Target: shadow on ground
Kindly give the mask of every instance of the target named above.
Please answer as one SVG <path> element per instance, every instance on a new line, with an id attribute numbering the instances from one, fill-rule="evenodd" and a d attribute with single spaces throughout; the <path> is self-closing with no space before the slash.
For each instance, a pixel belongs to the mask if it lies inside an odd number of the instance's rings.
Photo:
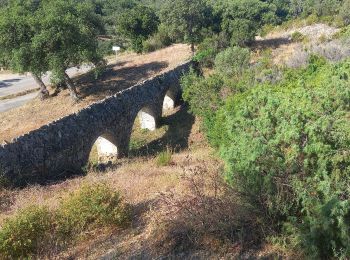
<path id="1" fill-rule="evenodd" d="M 287 45 L 292 43 L 292 40 L 286 37 L 278 37 L 280 38 L 267 39 L 257 40 L 252 43 L 251 46 L 254 49 L 264 49 L 271 48 L 275 49 L 283 45 Z"/>
<path id="2" fill-rule="evenodd" d="M 7 79 L 9 80 L 4 80 L 0 81 L 0 88 L 8 87 L 21 80 L 22 79 Z"/>
<path id="3" fill-rule="evenodd" d="M 167 62 L 152 62 L 137 66 L 133 64 L 127 65 L 127 62 L 119 62 L 119 63 L 108 65 L 105 71 L 101 77 L 96 81 L 94 77 L 94 72 L 91 72 L 77 79 L 77 83 L 80 95 L 83 98 L 90 96 L 100 97 L 101 96 L 107 96 L 112 95 L 120 91 L 130 87 L 140 81 L 160 72 L 169 65 Z"/>
<path id="4" fill-rule="evenodd" d="M 162 118 L 160 123 L 160 127 L 168 126 L 168 130 L 162 137 L 151 142 L 137 149 L 132 149 L 129 154 L 131 158 L 135 157 L 144 156 L 153 156 L 164 150 L 168 148 L 175 152 L 179 152 L 188 148 L 189 137 L 191 132 L 192 127 L 195 121 L 195 117 L 189 113 L 187 104 L 183 104 L 176 113 Z"/>

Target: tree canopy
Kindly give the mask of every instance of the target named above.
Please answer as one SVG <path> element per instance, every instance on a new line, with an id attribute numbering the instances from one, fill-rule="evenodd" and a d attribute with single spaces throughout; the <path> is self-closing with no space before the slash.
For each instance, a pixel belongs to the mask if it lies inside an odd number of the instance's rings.
<path id="1" fill-rule="evenodd" d="M 154 10 L 148 7 L 140 5 L 137 5 L 131 9 L 127 12 L 125 12 L 119 17 L 117 27 L 117 31 L 131 40 L 132 45 L 133 49 L 137 52 L 142 52 L 143 46 L 143 41 L 145 40 L 156 31 L 159 24 L 159 20 Z"/>
<path id="2" fill-rule="evenodd" d="M 6 7 L 0 10 L 0 53 L 1 51 L 3 65 L 16 72 L 22 73 L 27 72 L 31 72 L 41 87 L 41 93 L 42 97 L 46 97 L 48 93 L 45 86 L 42 82 L 40 78 L 44 73 L 48 71 L 49 67 L 47 55 L 40 45 L 34 38 L 40 31 L 39 20 L 36 18 L 40 11 L 40 5 L 38 1 L 30 0 L 23 1 L 13 0 Z"/>
<path id="3" fill-rule="evenodd" d="M 167 0 L 162 9 L 160 13 L 161 15 L 161 21 L 166 24 L 171 31 L 175 34 L 181 35 L 184 41 L 191 43 L 192 50 L 194 53 L 194 44 L 199 42 L 201 39 L 201 33 L 204 28 L 209 26 L 211 21 L 210 19 L 212 15 L 210 6 L 206 2 L 205 0 L 179 0 L 175 1 Z"/>
<path id="4" fill-rule="evenodd" d="M 45 0 L 41 1 L 31 0 L 11 0 L 5 8 L 1 9 L 0 18 L 0 48 L 2 55 L 3 62 L 12 70 L 20 73 L 31 72 L 34 77 L 41 87 L 43 96 L 47 96 L 47 90 L 40 77 L 48 71 L 52 71 L 54 77 L 62 81 L 65 81 L 70 88 L 72 97 L 76 100 L 77 96 L 73 83 L 65 72 L 68 67 L 79 65 L 84 62 L 96 62 L 102 58 L 98 56 L 97 47 L 97 36 L 102 28 L 99 17 L 95 14 L 93 5 L 86 3 L 77 3 L 72 0 Z"/>

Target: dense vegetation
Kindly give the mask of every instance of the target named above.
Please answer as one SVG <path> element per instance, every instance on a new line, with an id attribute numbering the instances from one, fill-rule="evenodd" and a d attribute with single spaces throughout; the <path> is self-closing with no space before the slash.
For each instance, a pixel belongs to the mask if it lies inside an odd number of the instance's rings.
<path id="1" fill-rule="evenodd" d="M 336 14 L 337 19 L 327 18 L 346 24 L 350 22 L 349 2 L 337 0 L 314 1 L 274 0 L 263 1 L 259 0 L 239 0 L 235 1 L 225 0 L 216 1 L 206 0 L 179 0 L 175 1 L 167 0 L 163 1 L 141 0 L 74 0 L 64 1 L 42 0 L 1 0 L 0 5 L 0 45 L 1 49 L 0 66 L 22 73 L 31 72 L 41 89 L 42 98 L 46 98 L 49 94 L 40 77 L 48 70 L 53 71 L 52 83 L 59 85 L 63 82 L 69 87 L 73 100 L 78 99 L 74 84 L 64 72 L 67 67 L 89 62 L 97 66 L 103 65 L 102 57 L 112 53 L 112 45 L 117 44 L 125 48 L 131 48 L 137 52 L 152 51 L 177 42 L 189 42 L 194 53 L 194 45 L 202 42 L 211 48 L 200 47 L 199 55 L 201 60 L 214 55 L 224 48 L 234 45 L 244 46 L 252 42 L 257 34 L 262 31 L 264 26 L 278 24 L 289 19 L 311 15 L 329 17 Z"/>
<path id="2" fill-rule="evenodd" d="M 69 66 L 82 64 L 84 62 L 89 62 L 98 63 L 101 59 L 97 51 L 97 36 L 103 27 L 91 4 L 83 3 L 77 3 L 73 1 L 34 1 L 28 0 L 24 1 L 14 0 L 0 10 L 0 42 L 1 60 L 5 66 L 14 71 L 20 73 L 31 72 L 41 89 L 42 98 L 46 98 L 48 94 L 46 87 L 40 77 L 48 71 L 52 71 L 52 80 L 60 82 L 65 81 L 70 90 L 73 99 L 78 99 L 74 84 L 65 71 Z"/>
<path id="3" fill-rule="evenodd" d="M 222 51 L 210 63 L 206 58 L 202 65 L 213 66 L 214 70 L 207 77 L 199 76 L 193 71 L 181 80 L 184 90 L 184 99 L 190 103 L 192 112 L 203 118 L 203 126 L 210 142 L 218 151 L 220 156 L 226 163 L 225 179 L 252 204 L 261 209 L 267 221 L 276 227 L 275 234 L 270 237 L 273 242 L 295 250 L 301 250 L 309 257 L 320 259 L 335 257 L 347 258 L 350 254 L 350 191 L 349 187 L 350 159 L 349 155 L 350 135 L 350 85 L 349 78 L 350 60 L 331 63 L 321 56 L 311 55 L 307 66 L 294 69 L 273 66 L 263 56 L 253 64 L 250 63 L 250 54 L 248 49 L 235 46 Z M 203 60 L 197 54 L 196 59 Z"/>

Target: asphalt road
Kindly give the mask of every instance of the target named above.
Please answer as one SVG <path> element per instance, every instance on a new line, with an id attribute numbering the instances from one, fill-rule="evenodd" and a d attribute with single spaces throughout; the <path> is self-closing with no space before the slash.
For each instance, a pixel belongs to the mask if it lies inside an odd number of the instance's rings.
<path id="1" fill-rule="evenodd" d="M 11 99 L 1 100 L 0 103 L 0 112 L 4 112 L 9 110 L 20 106 L 35 98 L 38 94 L 39 93 L 33 93 L 26 95 L 14 98 L 15 99 Z"/>
<path id="2" fill-rule="evenodd" d="M 30 74 L 23 75 L 14 74 L 10 75 L 0 75 L 0 97 L 8 96 L 9 95 L 17 94 L 21 92 L 33 89 L 38 88 L 34 80 Z M 0 112 L 4 112 L 11 109 L 18 107 L 35 98 L 39 93 L 32 93 L 27 95 L 17 97 L 10 99 L 0 100 Z M 88 72 L 92 67 L 88 65 L 84 65 L 79 68 L 74 67 L 67 70 L 68 75 L 72 77 Z M 45 84 L 49 84 L 49 73 L 42 78 Z"/>

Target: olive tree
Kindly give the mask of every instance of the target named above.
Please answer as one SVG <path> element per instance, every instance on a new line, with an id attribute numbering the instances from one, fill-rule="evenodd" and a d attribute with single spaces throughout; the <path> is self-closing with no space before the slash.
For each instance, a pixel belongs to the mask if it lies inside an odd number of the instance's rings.
<path id="1" fill-rule="evenodd" d="M 202 34 L 202 30 L 207 27 L 211 20 L 210 18 L 212 15 L 211 8 L 206 1 L 202 0 L 176 0 L 178 1 L 167 0 L 162 9 L 160 13 L 161 22 L 167 25 L 172 32 L 173 30 L 173 34 L 181 35 L 183 39 L 191 44 L 191 49 L 194 53 L 194 45 L 199 42 L 200 42 Z"/>
<path id="2" fill-rule="evenodd" d="M 275 6 L 259 0 L 238 0 L 236 1 L 219 1 L 216 6 L 216 9 L 221 13 L 222 19 L 222 30 L 226 32 L 230 36 L 232 45 L 244 46 L 249 42 L 253 41 L 258 31 L 264 23 L 275 23 L 274 19 L 277 19 L 275 13 Z"/>
<path id="3" fill-rule="evenodd" d="M 0 41 L 1 65 L 15 72 L 21 73 L 30 72 L 40 88 L 41 97 L 44 98 L 48 97 L 48 91 L 41 78 L 42 74 L 48 70 L 48 60 L 46 59 L 46 55 L 38 44 L 34 40 L 35 35 L 39 34 L 38 22 L 35 18 L 40 8 L 38 1 L 30 0 L 23 1 L 13 0 L 8 3 L 8 5 L 0 10 Z"/>
<path id="4" fill-rule="evenodd" d="M 143 46 L 143 42 L 151 35 L 156 32 L 159 24 L 159 20 L 153 9 L 142 5 L 138 5 L 126 11 L 119 17 L 117 27 L 117 32 L 130 40 L 132 45 L 132 49 L 138 53 L 142 52 Z"/>
<path id="5" fill-rule="evenodd" d="M 97 34 L 104 29 L 98 15 L 95 14 L 94 6 L 88 3 L 78 3 L 72 0 L 42 0 L 42 7 L 38 16 L 40 31 L 35 35 L 33 40 L 42 50 L 46 57 L 47 62 L 54 78 L 60 81 L 64 81 L 70 90 L 71 96 L 76 101 L 78 97 L 74 83 L 66 73 L 66 69 L 72 66 L 78 66 L 85 62 L 93 62 L 95 65 L 100 59 L 97 49 L 98 45 Z"/>
<path id="6" fill-rule="evenodd" d="M 78 3 L 73 0 L 10 0 L 8 5 L 0 10 L 0 48 L 2 55 L 2 63 L 7 65 L 8 68 L 19 73 L 31 72 L 35 80 L 41 88 L 41 97 L 48 97 L 48 92 L 45 85 L 41 80 L 41 76 L 48 71 L 52 72 L 53 78 L 66 83 L 74 100 L 78 99 L 76 89 L 73 82 L 67 74 L 66 69 L 72 66 L 78 66 L 85 62 L 92 62 L 96 64 L 101 58 L 98 54 L 97 49 L 97 35 L 103 29 L 99 17 L 95 14 L 93 5 L 86 3 Z"/>

